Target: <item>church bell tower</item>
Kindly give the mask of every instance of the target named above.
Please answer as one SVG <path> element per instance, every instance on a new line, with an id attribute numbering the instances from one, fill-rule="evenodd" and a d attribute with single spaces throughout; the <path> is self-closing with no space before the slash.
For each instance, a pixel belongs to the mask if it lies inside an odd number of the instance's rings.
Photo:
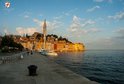
<path id="1" fill-rule="evenodd" d="M 46 46 L 45 48 L 46 44 L 46 35 L 47 31 L 46 26 L 47 28 L 46 21 L 47 20 L 44 20 L 43 27 L 43 37 L 44 35 L 43 39 L 44 37 L 43 49 L 46 49 Z"/>

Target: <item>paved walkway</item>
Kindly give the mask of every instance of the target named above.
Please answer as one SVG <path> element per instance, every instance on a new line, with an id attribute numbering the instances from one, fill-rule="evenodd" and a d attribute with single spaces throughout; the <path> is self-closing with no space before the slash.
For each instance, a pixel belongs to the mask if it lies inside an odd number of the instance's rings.
<path id="1" fill-rule="evenodd" d="M 88 79 L 84 77 L 74 73 L 71 71 L 61 66 L 62 65 L 57 64 L 51 60 L 50 60 L 46 57 L 41 55 L 38 53 L 34 53 L 33 55 L 25 56 L 24 59 L 18 61 L 13 63 L 5 64 L 0 65 L 0 84 L 98 84 L 95 82 L 91 81 Z M 37 72 L 38 75 L 33 77 L 32 76 L 28 76 L 28 71 L 27 66 L 31 65 L 33 65 L 31 64 L 39 66 L 38 67 Z"/>

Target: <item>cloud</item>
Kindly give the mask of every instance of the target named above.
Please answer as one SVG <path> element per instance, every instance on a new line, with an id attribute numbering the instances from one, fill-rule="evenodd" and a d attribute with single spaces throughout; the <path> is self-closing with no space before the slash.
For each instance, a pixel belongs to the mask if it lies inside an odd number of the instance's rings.
<path id="1" fill-rule="evenodd" d="M 72 22 L 67 30 L 69 34 L 67 34 L 71 36 L 69 37 L 75 37 L 76 36 L 81 37 L 82 34 L 86 34 L 93 33 L 101 32 L 101 30 L 97 28 L 90 27 L 91 26 L 95 24 L 95 21 L 88 19 L 90 20 L 85 20 L 80 18 L 76 16 L 73 16 L 72 21 Z M 91 28 L 85 29 L 88 27 L 89 27 Z"/>
<path id="2" fill-rule="evenodd" d="M 47 21 L 47 25 L 48 31 L 52 31 L 53 30 L 61 27 L 63 23 L 55 20 L 51 21 Z"/>
<path id="3" fill-rule="evenodd" d="M 97 44 L 97 46 L 100 46 L 104 48 L 102 49 L 124 49 L 124 44 L 123 46 L 124 42 L 124 28 L 120 28 L 122 29 L 118 29 L 114 31 L 114 36 L 104 38 L 100 39 L 99 39 L 93 44 Z"/>
<path id="4" fill-rule="evenodd" d="M 123 34 L 124 36 L 124 29 L 122 28 L 117 30 L 114 32 L 121 34 Z"/>
<path id="5" fill-rule="evenodd" d="M 26 19 L 30 17 L 32 13 L 28 11 L 24 11 L 24 12 L 19 14 L 19 16 L 26 18 Z"/>
<path id="6" fill-rule="evenodd" d="M 96 40 L 95 43 L 103 46 L 109 46 L 113 45 L 113 42 L 111 38 L 107 37 L 108 38 L 104 38 L 100 39 L 102 38 Z"/>
<path id="7" fill-rule="evenodd" d="M 119 36 L 117 35 L 113 37 L 106 37 L 102 38 L 104 37 L 100 38 L 99 38 L 94 41 L 88 42 L 86 43 L 87 47 L 87 49 L 116 49 L 114 50 L 120 49 L 124 49 L 124 44 L 123 46 L 124 42 L 124 36 Z M 97 47 L 96 48 L 96 46 L 97 46 Z"/>
<path id="8" fill-rule="evenodd" d="M 78 9 L 79 8 L 75 8 L 73 9 L 72 9 L 68 11 L 61 13 L 65 16 L 69 16 L 74 14 Z"/>
<path id="9" fill-rule="evenodd" d="M 7 34 L 11 33 L 6 29 L 4 29 L 4 33 Z"/>
<path id="10" fill-rule="evenodd" d="M 95 6 L 87 10 L 87 12 L 92 12 L 98 9 L 100 9 L 100 6 Z"/>
<path id="11" fill-rule="evenodd" d="M 29 16 L 27 15 L 25 15 L 24 18 L 29 18 Z"/>
<path id="12" fill-rule="evenodd" d="M 62 12 L 62 14 L 53 18 L 55 20 L 61 20 L 69 16 L 71 16 L 75 14 L 76 11 L 77 13 L 78 8 L 74 8 L 76 9 L 72 9 L 67 11 Z"/>
<path id="13" fill-rule="evenodd" d="M 118 29 L 114 31 L 114 36 L 108 37 L 103 37 L 105 38 L 101 37 L 103 38 L 98 38 L 97 40 L 87 43 L 87 48 L 92 49 L 97 48 L 95 49 L 101 49 L 99 48 L 104 49 L 124 49 L 124 44 L 123 46 L 124 42 L 124 28 L 120 28 L 122 29 Z M 98 47 L 96 47 L 96 46 L 97 46 Z"/>
<path id="14" fill-rule="evenodd" d="M 124 28 L 122 28 L 117 30 L 114 32 L 118 34 L 113 38 L 120 39 L 124 39 Z"/>
<path id="15" fill-rule="evenodd" d="M 17 27 L 16 30 L 17 33 L 21 35 L 26 34 L 32 35 L 34 32 L 37 32 L 37 29 L 35 28 L 27 28 L 21 27 Z"/>
<path id="16" fill-rule="evenodd" d="M 124 20 L 124 12 L 120 12 L 115 15 L 113 16 L 108 16 L 108 18 L 116 20 Z"/>
<path id="17" fill-rule="evenodd" d="M 105 0 L 92 0 L 95 2 L 103 2 Z"/>
<path id="18" fill-rule="evenodd" d="M 112 0 L 108 0 L 108 2 L 112 3 Z"/>
<path id="19" fill-rule="evenodd" d="M 88 20 L 82 19 L 76 16 L 73 16 L 71 27 L 76 27 L 77 28 L 81 27 L 85 27 L 92 24 L 96 24 L 94 23 L 96 22 L 90 19 Z"/>
<path id="20" fill-rule="evenodd" d="M 96 22 L 90 19 L 89 20 L 85 20 L 83 24 L 82 22 L 82 27 L 85 27 L 89 25 L 95 24 Z"/>
<path id="21" fill-rule="evenodd" d="M 70 35 L 72 36 L 76 36 L 80 37 L 81 32 L 82 33 L 86 33 L 82 31 L 84 30 L 81 29 L 82 26 L 80 22 L 80 18 L 76 16 L 73 16 L 72 23 L 68 29 L 67 29 Z"/>
<path id="22" fill-rule="evenodd" d="M 92 0 L 95 2 L 102 2 L 106 1 L 110 3 L 112 3 L 113 0 Z"/>
<path id="23" fill-rule="evenodd" d="M 88 30 L 87 31 L 87 32 L 94 33 L 101 32 L 101 30 L 97 28 L 92 28 Z"/>
<path id="24" fill-rule="evenodd" d="M 55 29 L 62 27 L 63 23 L 55 19 L 52 21 L 46 21 L 47 25 L 47 28 L 48 32 L 49 32 Z M 41 21 L 37 19 L 32 20 L 39 25 L 38 26 L 42 27 L 44 21 Z"/>
<path id="25" fill-rule="evenodd" d="M 40 26 L 42 26 L 43 23 L 44 22 L 37 19 L 34 19 L 32 20 Z"/>
<path id="26" fill-rule="evenodd" d="M 93 41 L 88 41 L 90 42 L 84 43 L 86 44 L 86 48 L 89 49 L 99 49 L 97 50 L 104 49 L 113 49 L 113 46 L 115 46 L 115 44 L 112 39 L 107 37 L 108 38 L 99 38 Z M 117 48 L 117 47 L 116 46 L 116 48 Z"/>
<path id="27" fill-rule="evenodd" d="M 61 16 L 57 16 L 52 19 L 56 20 L 61 20 L 63 17 L 63 15 L 59 15 Z"/>

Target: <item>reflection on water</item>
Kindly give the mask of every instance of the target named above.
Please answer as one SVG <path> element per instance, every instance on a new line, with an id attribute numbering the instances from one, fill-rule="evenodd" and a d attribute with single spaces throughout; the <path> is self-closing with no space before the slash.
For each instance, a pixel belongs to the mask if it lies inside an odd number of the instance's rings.
<path id="1" fill-rule="evenodd" d="M 59 53 L 59 56 L 54 58 L 53 58 L 57 63 L 61 64 L 66 67 L 77 73 L 82 75 L 92 80 L 99 82 L 103 84 L 124 84 L 124 79 L 123 81 L 124 75 L 124 66 L 123 68 L 124 60 L 124 51 L 112 51 L 108 50 L 110 51 L 104 50 L 106 51 L 93 51 L 77 52 L 69 52 Z"/>

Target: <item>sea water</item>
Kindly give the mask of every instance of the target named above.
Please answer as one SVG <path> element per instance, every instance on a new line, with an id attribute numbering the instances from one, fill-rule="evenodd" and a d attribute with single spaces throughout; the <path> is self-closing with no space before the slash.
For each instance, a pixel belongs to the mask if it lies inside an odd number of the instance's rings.
<path id="1" fill-rule="evenodd" d="M 91 80 L 96 81 L 103 84 L 124 84 L 124 51 L 122 50 L 87 50 L 89 51 L 79 52 L 65 52 L 59 53 L 59 56 L 58 57 L 54 57 L 54 60 L 58 63 L 78 74 L 82 75 L 90 79 Z"/>

